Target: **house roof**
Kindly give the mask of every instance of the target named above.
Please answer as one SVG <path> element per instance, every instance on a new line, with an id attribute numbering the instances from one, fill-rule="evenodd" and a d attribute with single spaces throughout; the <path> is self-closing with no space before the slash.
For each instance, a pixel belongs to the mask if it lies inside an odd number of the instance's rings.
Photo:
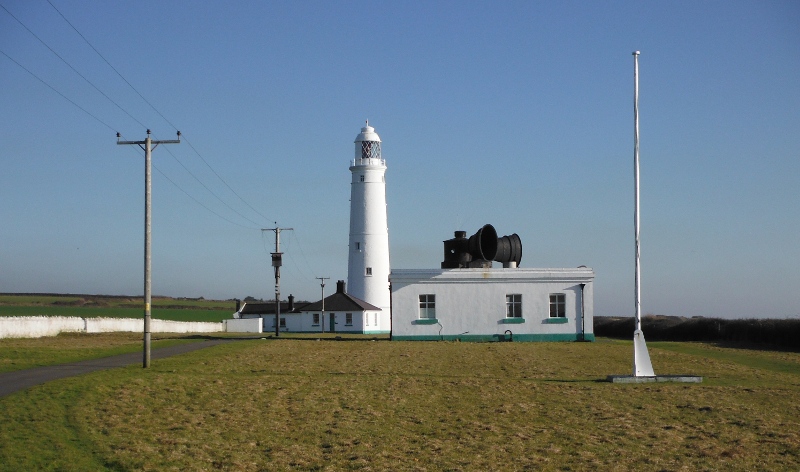
<path id="1" fill-rule="evenodd" d="M 341 312 L 354 311 L 380 311 L 382 309 L 346 293 L 344 281 L 337 281 L 337 292 L 329 296 L 324 298 L 324 302 L 325 311 Z M 322 311 L 322 300 L 300 307 L 298 310 L 303 312 Z"/>
<path id="2" fill-rule="evenodd" d="M 275 314 L 275 301 L 271 302 L 246 302 L 239 308 L 239 313 L 243 315 L 254 315 Z M 280 310 L 281 314 L 297 313 L 296 307 L 288 302 L 282 302 L 280 304 Z"/>

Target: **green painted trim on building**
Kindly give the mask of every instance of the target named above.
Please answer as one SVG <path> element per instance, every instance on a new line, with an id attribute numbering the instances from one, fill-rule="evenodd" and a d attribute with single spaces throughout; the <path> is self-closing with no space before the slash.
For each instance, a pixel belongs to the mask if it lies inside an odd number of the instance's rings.
<path id="1" fill-rule="evenodd" d="M 501 320 L 501 323 L 506 324 L 520 324 L 525 323 L 525 319 L 520 317 L 513 317 L 511 318 L 505 318 Z"/>
<path id="2" fill-rule="evenodd" d="M 513 334 L 511 337 L 504 334 L 488 334 L 486 335 L 425 335 L 411 336 L 393 335 L 391 340 L 398 341 L 452 341 L 475 342 L 508 342 L 512 337 L 514 342 L 571 342 L 580 341 L 580 334 Z M 314 334 L 324 334 L 328 335 L 345 334 L 382 335 L 390 335 L 391 331 L 340 331 L 332 332 L 326 331 L 323 333 L 315 330 L 313 331 L 281 331 L 281 333 Z M 584 337 L 584 341 L 591 342 L 596 341 L 594 333 L 586 333 Z M 267 335 L 271 333 L 266 331 L 261 334 Z"/>
<path id="3" fill-rule="evenodd" d="M 475 342 L 501 342 L 509 340 L 509 336 L 502 334 L 489 334 L 485 335 L 392 335 L 392 341 L 452 341 Z M 513 334 L 513 342 L 570 342 L 579 341 L 580 334 L 575 333 L 569 334 Z M 587 332 L 584 336 L 585 341 L 595 341 L 595 335 Z"/>
<path id="4" fill-rule="evenodd" d="M 557 317 L 552 318 L 547 318 L 542 321 L 546 324 L 564 324 L 568 322 L 568 319 L 564 317 Z"/>
<path id="5" fill-rule="evenodd" d="M 412 322 L 412 324 L 421 325 L 431 325 L 436 324 L 438 323 L 438 319 L 417 319 Z"/>

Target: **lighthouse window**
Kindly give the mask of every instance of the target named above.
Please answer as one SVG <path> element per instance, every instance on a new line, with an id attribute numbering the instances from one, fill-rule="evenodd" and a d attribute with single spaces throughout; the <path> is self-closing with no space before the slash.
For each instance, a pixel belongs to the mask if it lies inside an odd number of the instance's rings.
<path id="1" fill-rule="evenodd" d="M 364 175 L 360 175 L 360 182 L 364 182 L 365 181 L 365 177 Z"/>
<path id="2" fill-rule="evenodd" d="M 561 293 L 558 293 L 549 295 L 550 303 L 550 318 L 565 318 L 565 294 Z"/>
<path id="3" fill-rule="evenodd" d="M 366 267 L 365 271 L 365 275 L 367 276 L 371 276 L 372 274 L 372 268 L 370 267 Z"/>
<path id="4" fill-rule="evenodd" d="M 355 242 L 355 250 L 360 252 L 361 248 L 360 242 Z"/>
<path id="5" fill-rule="evenodd" d="M 380 142 L 368 141 L 363 141 L 361 144 L 361 158 L 364 159 L 376 158 L 380 158 Z"/>

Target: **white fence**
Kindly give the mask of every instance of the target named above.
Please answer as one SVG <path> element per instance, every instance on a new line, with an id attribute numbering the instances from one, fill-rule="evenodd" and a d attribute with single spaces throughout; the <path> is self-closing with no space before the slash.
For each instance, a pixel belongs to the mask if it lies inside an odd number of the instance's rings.
<path id="1" fill-rule="evenodd" d="M 0 317 L 0 338 L 33 338 L 47 336 L 54 336 L 62 332 L 100 333 L 105 332 L 143 332 L 143 320 L 128 318 L 96 318 L 27 316 L 25 317 Z M 186 322 L 151 319 L 151 333 L 197 333 L 222 332 L 226 330 L 224 322 Z"/>

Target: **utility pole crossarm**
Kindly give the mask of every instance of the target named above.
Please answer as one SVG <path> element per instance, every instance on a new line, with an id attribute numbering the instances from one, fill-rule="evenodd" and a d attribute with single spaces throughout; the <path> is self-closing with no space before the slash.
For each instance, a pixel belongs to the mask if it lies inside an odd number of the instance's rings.
<path id="1" fill-rule="evenodd" d="M 149 138 L 151 132 L 148 128 L 147 133 L 151 144 L 155 145 L 162 144 L 178 144 L 182 141 L 180 141 L 181 132 L 177 131 L 178 140 L 153 140 Z M 137 141 L 120 141 L 121 134 L 117 132 L 117 145 L 129 145 L 133 144 L 140 145 L 145 145 L 147 142 L 147 140 Z"/>

